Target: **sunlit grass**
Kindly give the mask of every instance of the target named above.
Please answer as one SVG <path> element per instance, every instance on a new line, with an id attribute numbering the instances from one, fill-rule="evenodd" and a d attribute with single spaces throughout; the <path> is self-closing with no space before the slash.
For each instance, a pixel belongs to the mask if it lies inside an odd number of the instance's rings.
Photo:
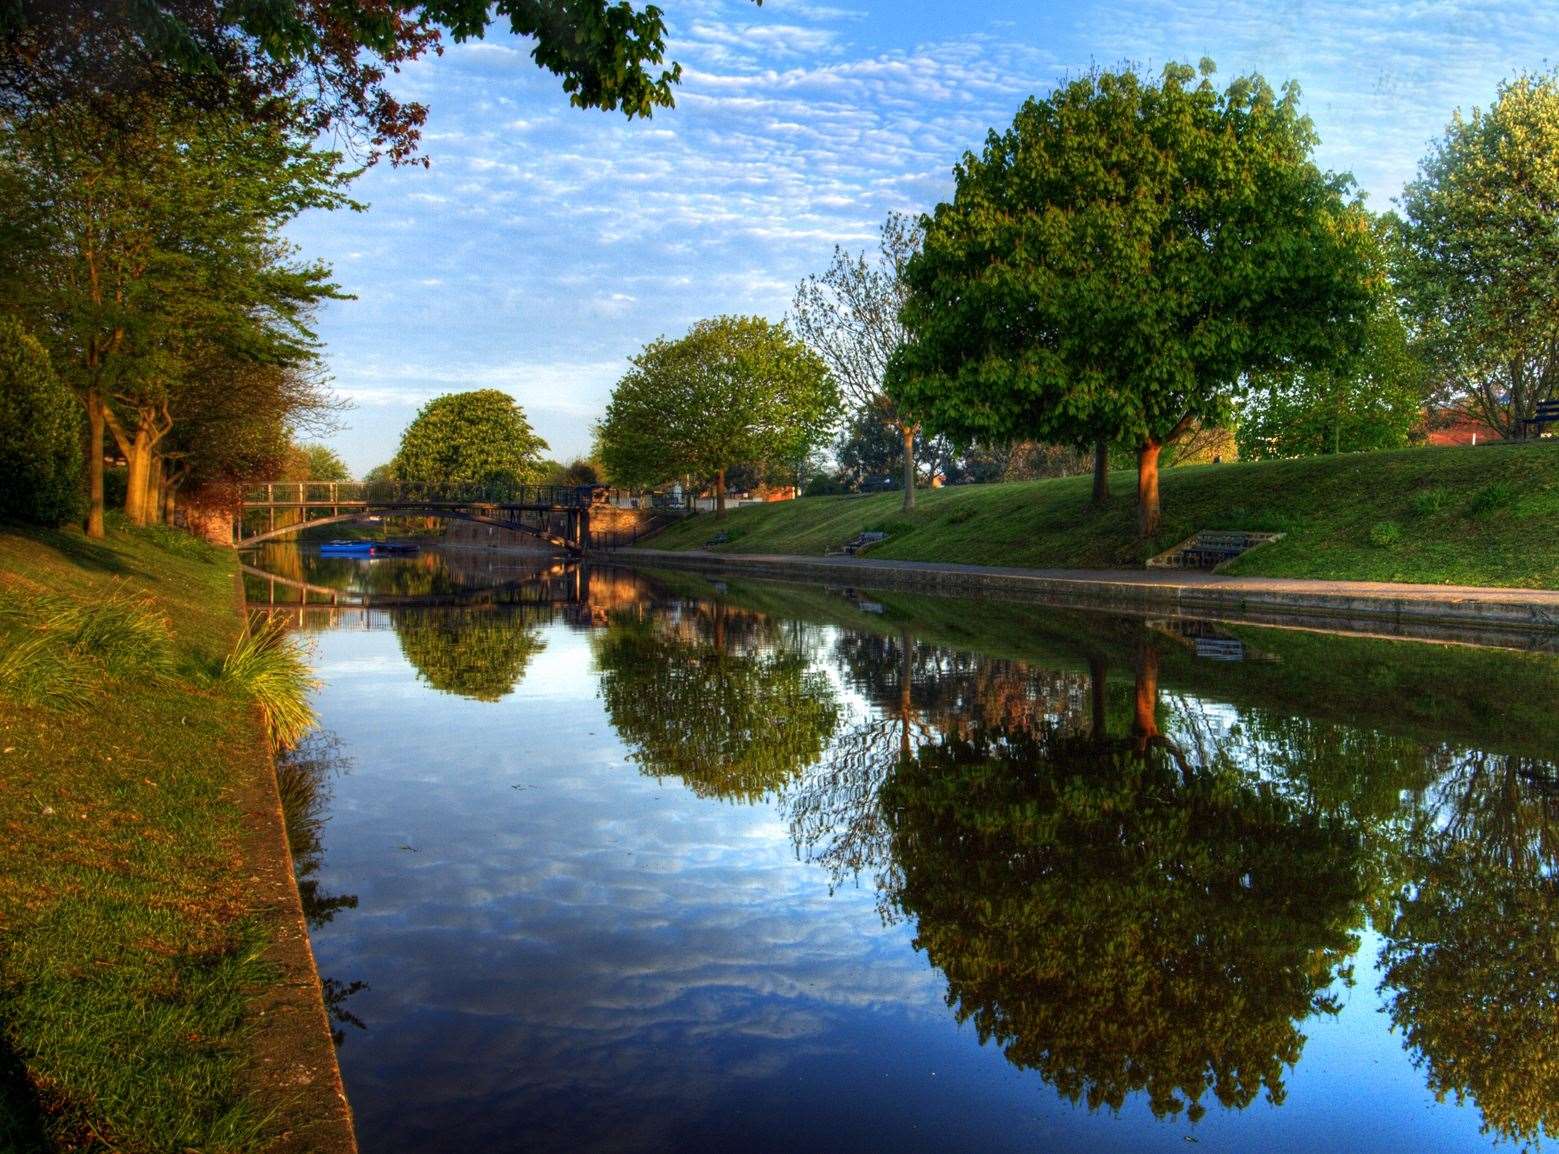
<path id="1" fill-rule="evenodd" d="M 233 787 L 265 770 L 267 755 L 248 694 L 217 689 L 212 678 L 240 633 L 232 557 L 193 539 L 121 527 L 99 542 L 69 531 L 0 532 L 0 827 L 8 832 L 0 842 L 0 1150 L 257 1151 L 266 1146 L 269 1112 L 254 1097 L 246 1001 L 273 977 L 262 959 L 240 842 L 245 823 Z"/>

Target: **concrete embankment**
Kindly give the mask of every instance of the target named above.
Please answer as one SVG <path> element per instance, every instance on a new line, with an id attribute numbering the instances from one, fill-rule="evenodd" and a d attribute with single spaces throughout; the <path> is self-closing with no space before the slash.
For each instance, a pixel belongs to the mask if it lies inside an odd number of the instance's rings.
<path id="1" fill-rule="evenodd" d="M 1124 612 L 1237 620 L 1276 624 L 1306 623 L 1324 627 L 1451 640 L 1481 641 L 1491 636 L 1519 639 L 1522 645 L 1559 643 L 1559 591 L 1225 576 L 1204 572 L 1165 570 L 1048 570 L 875 559 L 639 549 L 622 549 L 608 555 L 618 563 L 744 573 L 755 576 L 843 584 L 864 588 L 899 588 L 958 595 L 989 595 L 1062 605 L 1085 606 Z"/>
<path id="2" fill-rule="evenodd" d="M 355 1154 L 357 1147 L 353 1119 L 341 1075 L 297 881 L 274 760 L 262 738 L 242 759 L 234 799 L 245 817 L 241 849 L 249 886 L 250 912 L 263 926 L 264 958 L 277 976 L 251 1000 L 253 1065 L 261 1097 L 275 1119 L 275 1137 L 265 1146 L 266 1154 Z M 244 592 L 238 584 L 238 599 L 241 607 Z"/>

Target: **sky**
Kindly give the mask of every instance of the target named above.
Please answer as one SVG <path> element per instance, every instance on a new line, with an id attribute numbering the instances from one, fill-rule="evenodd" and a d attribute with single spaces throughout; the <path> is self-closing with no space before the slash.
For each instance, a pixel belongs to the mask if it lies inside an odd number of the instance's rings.
<path id="1" fill-rule="evenodd" d="M 1489 105 L 1502 78 L 1552 67 L 1559 44 L 1559 3 L 1512 0 L 1113 0 L 1042 3 L 1038 0 L 764 0 L 659 0 L 669 23 L 669 55 L 685 68 L 675 107 L 644 121 L 570 107 L 558 81 L 530 61 L 530 43 L 501 30 L 406 68 L 392 87 L 431 108 L 423 144 L 430 168 L 370 168 L 353 189 L 368 211 L 308 214 L 289 229 L 303 257 L 327 261 L 352 300 L 327 305 L 318 326 L 336 391 L 351 405 L 327 440 L 358 474 L 393 457 L 401 432 L 422 404 L 440 394 L 494 386 L 514 395 L 559 461 L 588 453 L 592 429 L 629 357 L 657 335 L 678 336 L 699 318 L 729 312 L 784 318 L 799 280 L 826 267 L 835 246 L 869 248 L 889 211 L 926 212 L 952 193 L 952 166 L 994 127 L 1007 127 L 1021 102 L 1088 68 L 1214 59 L 1223 82 L 1250 71 L 1297 83 L 1320 136 L 1319 163 L 1353 174 L 1373 209 L 1387 210 L 1455 109 Z"/>

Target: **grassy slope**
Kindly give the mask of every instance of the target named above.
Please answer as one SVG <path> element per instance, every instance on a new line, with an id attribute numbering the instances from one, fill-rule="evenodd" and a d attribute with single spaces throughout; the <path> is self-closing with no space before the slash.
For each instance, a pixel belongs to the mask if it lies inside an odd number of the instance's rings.
<path id="1" fill-rule="evenodd" d="M 902 514 L 897 495 L 819 498 L 734 510 L 722 527 L 705 515 L 674 526 L 643 543 L 650 548 L 697 549 L 723 528 L 731 538 L 716 551 L 820 554 L 865 530 L 886 530 L 891 538 L 870 551 L 872 557 L 1043 567 L 1109 568 L 1134 566 L 1203 528 L 1283 531 L 1288 537 L 1235 562 L 1227 571 L 1235 574 L 1559 588 L 1559 441 L 1534 444 L 1428 449 L 1268 462 L 1185 467 L 1163 473 L 1163 529 L 1152 542 L 1139 542 L 1134 532 L 1134 475 L 1119 472 L 1111 478 L 1117 501 L 1102 513 L 1087 509 L 1089 477 L 945 489 L 920 494 L 915 512 Z"/>
<path id="2" fill-rule="evenodd" d="M 25 703 L 0 688 L 0 1046 L 0 1149 L 243 1150 L 256 1146 L 257 1113 L 245 1100 L 242 1042 L 244 998 L 266 976 L 246 904 L 239 851 L 240 812 L 226 795 L 236 765 L 254 764 L 259 731 L 252 708 L 229 694 L 201 687 L 238 634 L 231 556 L 184 538 L 118 532 L 99 544 L 74 533 L 0 532 L 0 599 L 20 606 L 43 591 L 88 603 L 114 591 L 150 596 L 171 627 L 171 674 L 131 677 L 93 670 L 86 702 L 59 710 Z"/>

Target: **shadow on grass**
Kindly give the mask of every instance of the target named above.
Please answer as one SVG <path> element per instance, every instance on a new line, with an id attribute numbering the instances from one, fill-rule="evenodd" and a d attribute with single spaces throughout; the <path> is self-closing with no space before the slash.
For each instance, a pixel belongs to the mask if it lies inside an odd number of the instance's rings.
<path id="1" fill-rule="evenodd" d="M 97 543 L 81 535 L 57 530 L 36 529 L 23 531 L 83 569 L 116 575 L 130 575 L 145 576 L 137 568 L 126 563 L 122 556 L 106 546 Z"/>
<path id="2" fill-rule="evenodd" d="M 0 1150 L 22 1154 L 33 1154 L 51 1149 L 44 1127 L 45 1114 L 40 1101 L 20 1059 L 4 1039 L 0 1037 Z"/>

